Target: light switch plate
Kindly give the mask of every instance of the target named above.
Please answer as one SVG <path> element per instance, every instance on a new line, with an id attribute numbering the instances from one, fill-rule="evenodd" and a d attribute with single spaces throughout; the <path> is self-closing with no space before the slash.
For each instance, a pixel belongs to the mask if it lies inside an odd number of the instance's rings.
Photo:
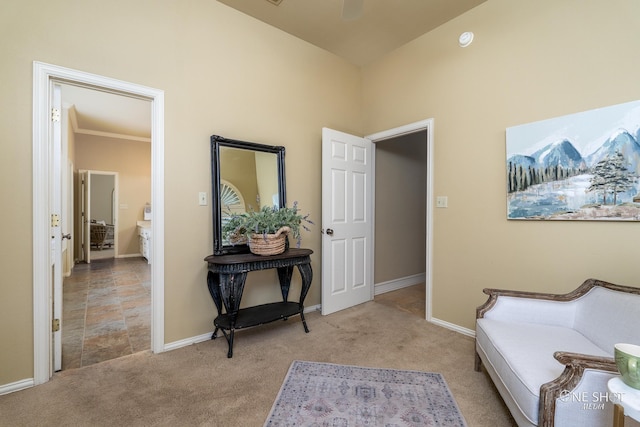
<path id="1" fill-rule="evenodd" d="M 447 208 L 448 206 L 448 197 L 446 196 L 437 196 L 436 201 L 436 207 L 439 208 Z"/>
<path id="2" fill-rule="evenodd" d="M 202 206 L 206 206 L 207 204 L 207 193 L 205 192 L 199 192 L 199 205 Z"/>

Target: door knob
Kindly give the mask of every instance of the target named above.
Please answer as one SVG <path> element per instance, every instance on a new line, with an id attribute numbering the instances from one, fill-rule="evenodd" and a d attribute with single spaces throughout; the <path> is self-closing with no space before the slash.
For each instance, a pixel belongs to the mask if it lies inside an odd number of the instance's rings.
<path id="1" fill-rule="evenodd" d="M 334 230 L 329 228 L 326 230 L 326 234 L 332 236 L 334 234 Z"/>

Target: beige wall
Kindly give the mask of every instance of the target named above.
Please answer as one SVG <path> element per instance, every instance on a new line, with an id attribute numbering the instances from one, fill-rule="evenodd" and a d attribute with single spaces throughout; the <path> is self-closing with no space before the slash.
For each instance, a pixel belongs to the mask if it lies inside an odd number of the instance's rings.
<path id="1" fill-rule="evenodd" d="M 271 153 L 256 152 L 255 155 L 256 173 L 259 190 L 260 207 L 267 206 L 274 206 L 274 197 L 278 198 L 279 191 L 278 176 L 278 167 L 277 156 Z M 286 159 L 285 161 L 285 170 L 286 168 Z"/>
<path id="2" fill-rule="evenodd" d="M 256 160 L 254 152 L 247 150 L 225 147 L 220 148 L 220 173 L 221 179 L 227 181 L 238 189 L 244 200 L 246 211 L 259 209 L 258 202 L 258 198 L 259 194 L 256 173 Z"/>
<path id="3" fill-rule="evenodd" d="M 303 211 L 312 213 L 313 220 L 320 220 L 321 128 L 327 126 L 363 135 L 362 129 L 359 69 L 328 53 L 211 0 L 154 0 L 94 2 L 28 0 L 5 5 L 0 14 L 0 96 L 4 101 L 0 118 L 0 139 L 4 151 L 0 159 L 0 195 L 12 203 L 3 211 L 0 233 L 12 245 L 2 245 L 0 256 L 1 283 L 0 314 L 0 385 L 33 377 L 32 190 L 32 63 L 36 60 L 165 90 L 165 341 L 169 343 L 211 332 L 215 308 L 206 288 L 206 266 L 202 259 L 212 252 L 210 206 L 198 207 L 198 191 L 210 191 L 210 135 L 217 134 L 231 138 L 287 146 L 287 188 L 289 200 L 298 200 Z M 303 245 L 313 249 L 314 283 L 307 300 L 309 305 L 320 303 L 320 225 L 303 237 Z M 276 272 L 264 272 L 274 286 L 253 286 L 260 277 L 252 277 L 247 284 L 246 304 L 278 297 Z"/>
<path id="4" fill-rule="evenodd" d="M 549 118 L 640 99 L 638 79 L 640 38 L 637 33 L 637 18 L 640 14 L 640 2 L 633 0 L 594 1 L 568 0 L 515 1 L 511 0 L 489 0 L 471 11 L 405 46 L 363 70 L 363 104 L 367 134 L 428 118 L 434 118 L 434 197 L 448 195 L 448 209 L 434 209 L 433 316 L 467 328 L 474 328 L 475 307 L 485 300 L 483 287 L 499 287 L 558 292 L 570 291 L 589 276 L 639 287 L 638 265 L 640 230 L 637 223 L 554 222 L 506 221 L 505 128 Z M 463 49 L 457 46 L 457 38 L 463 31 L 473 31 L 476 39 L 470 47 Z"/>
<path id="5" fill-rule="evenodd" d="M 374 280 L 376 284 L 425 273 L 426 263 L 426 169 L 427 153 L 426 132 L 422 131 L 412 134 L 375 143 L 375 245 Z"/>
<path id="6" fill-rule="evenodd" d="M 116 256 L 140 254 L 140 250 L 137 232 L 137 221 L 143 220 L 143 208 L 151 199 L 151 147 L 149 143 L 81 134 L 76 136 L 76 169 L 111 172 L 118 172 L 118 199 L 116 205 L 118 220 L 117 228 L 118 238 L 118 252 Z M 92 206 L 91 219 L 101 220 L 94 211 Z M 92 178 L 92 191 L 95 184 Z M 76 225 L 80 225 L 81 221 L 76 221 Z M 99 174 L 92 177 L 100 177 Z"/>

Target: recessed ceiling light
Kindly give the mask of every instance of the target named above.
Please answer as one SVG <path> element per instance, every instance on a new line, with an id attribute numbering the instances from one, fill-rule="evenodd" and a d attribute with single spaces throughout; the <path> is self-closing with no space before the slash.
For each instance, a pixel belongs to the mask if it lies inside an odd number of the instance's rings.
<path id="1" fill-rule="evenodd" d="M 268 2 L 273 4 L 277 6 L 283 1 L 281 0 L 267 0 Z"/>
<path id="2" fill-rule="evenodd" d="M 465 47 L 469 46 L 472 42 L 474 38 L 474 33 L 472 32 L 465 32 L 460 35 L 459 40 L 459 46 L 461 47 Z"/>

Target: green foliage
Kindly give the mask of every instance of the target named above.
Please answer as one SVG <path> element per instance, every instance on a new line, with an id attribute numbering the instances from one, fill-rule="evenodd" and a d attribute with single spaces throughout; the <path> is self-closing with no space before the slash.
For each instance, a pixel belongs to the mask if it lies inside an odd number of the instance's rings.
<path id="1" fill-rule="evenodd" d="M 277 207 L 265 206 L 258 211 L 252 210 L 242 214 L 234 214 L 230 215 L 230 219 L 225 222 L 222 227 L 223 239 L 236 240 L 240 235 L 250 239 L 252 234 L 275 234 L 281 227 L 288 226 L 291 230 L 290 234 L 297 239 L 297 245 L 300 246 L 301 240 L 301 229 L 310 231 L 306 224 L 314 224 L 309 218 L 309 214 L 305 215 L 301 215 L 297 206 L 297 202 L 294 202 L 293 207 L 283 207 L 278 209 Z"/>

